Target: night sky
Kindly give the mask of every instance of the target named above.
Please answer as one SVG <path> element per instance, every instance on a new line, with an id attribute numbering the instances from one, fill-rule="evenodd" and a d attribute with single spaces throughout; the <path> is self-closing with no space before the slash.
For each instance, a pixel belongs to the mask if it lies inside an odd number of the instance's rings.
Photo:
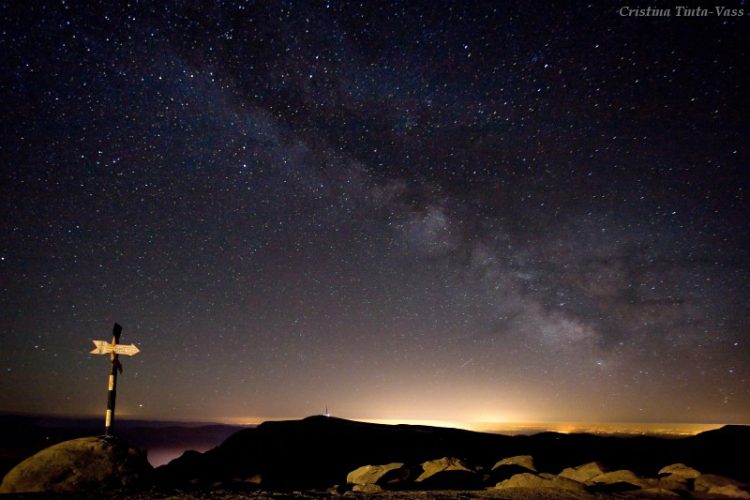
<path id="1" fill-rule="evenodd" d="M 103 415 L 109 365 L 106 357 L 89 355 L 93 339 L 110 339 L 114 321 L 124 325 L 122 343 L 137 343 L 142 353 L 123 360 L 117 411 L 134 418 L 252 421 L 323 413 L 360 419 L 520 422 L 537 421 L 750 423 L 750 146 L 750 6 L 731 0 L 726 7 L 743 9 L 743 16 L 699 16 L 620 16 L 621 3 L 477 2 L 3 2 L 0 23 L 0 207 L 0 412 Z"/>

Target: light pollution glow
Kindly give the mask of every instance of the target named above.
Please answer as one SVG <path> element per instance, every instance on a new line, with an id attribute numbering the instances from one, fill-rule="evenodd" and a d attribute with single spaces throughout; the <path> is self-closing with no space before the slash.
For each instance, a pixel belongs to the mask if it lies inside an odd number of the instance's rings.
<path id="1" fill-rule="evenodd" d="M 411 425 L 440 427 L 462 429 L 480 432 L 514 435 L 528 435 L 544 432 L 556 432 L 566 434 L 578 433 L 638 435 L 688 436 L 719 428 L 724 424 L 700 423 L 661 423 L 607 422 L 592 423 L 576 422 L 553 422 L 549 423 L 537 422 L 485 421 L 459 421 L 428 419 L 380 419 L 354 418 L 350 420 L 372 423 L 391 425 Z M 256 425 L 268 420 L 291 420 L 295 417 L 279 419 L 269 419 L 257 417 L 242 417 L 238 418 L 220 419 L 224 423 L 238 425 Z"/>

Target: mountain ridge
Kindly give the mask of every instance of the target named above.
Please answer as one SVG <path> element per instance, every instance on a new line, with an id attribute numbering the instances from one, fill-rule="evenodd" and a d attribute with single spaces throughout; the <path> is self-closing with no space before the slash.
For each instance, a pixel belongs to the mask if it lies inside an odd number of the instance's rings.
<path id="1" fill-rule="evenodd" d="M 276 488 L 302 488 L 325 487 L 344 482 L 347 473 L 361 465 L 399 462 L 414 464 L 446 456 L 453 456 L 485 467 L 504 457 L 531 454 L 542 469 L 555 471 L 593 461 L 603 462 L 613 468 L 624 468 L 651 475 L 667 464 L 683 462 L 709 473 L 724 474 L 745 481 L 750 480 L 750 460 L 739 451 L 750 447 L 750 427 L 733 425 L 683 438 L 663 438 L 647 436 L 622 437 L 548 432 L 527 436 L 510 436 L 459 429 L 417 425 L 367 423 L 320 415 L 316 415 L 297 420 L 269 421 L 231 435 L 220 445 L 203 453 L 190 452 L 155 470 L 156 481 L 172 485 L 188 482 L 208 483 L 234 480 L 256 476 L 261 477 L 265 486 Z"/>

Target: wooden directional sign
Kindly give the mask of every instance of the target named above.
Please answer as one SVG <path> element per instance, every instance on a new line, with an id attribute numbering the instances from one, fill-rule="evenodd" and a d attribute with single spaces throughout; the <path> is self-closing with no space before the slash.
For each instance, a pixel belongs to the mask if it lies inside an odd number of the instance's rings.
<path id="1" fill-rule="evenodd" d="M 105 436 L 109 435 L 112 426 L 114 422 L 116 394 L 117 373 L 122 371 L 122 365 L 118 359 L 118 355 L 132 356 L 137 354 L 141 351 L 133 344 L 126 345 L 118 343 L 122 332 L 122 328 L 119 324 L 115 323 L 113 330 L 113 337 L 112 342 L 97 340 L 93 340 L 95 348 L 89 353 L 99 355 L 110 354 L 111 367 L 108 382 L 108 392 L 107 409 L 105 417 Z"/>
<path id="2" fill-rule="evenodd" d="M 120 355 L 132 356 L 137 354 L 141 351 L 133 344 L 125 345 L 127 344 L 113 344 L 109 342 L 101 340 L 93 340 L 94 345 L 97 346 L 89 353 L 92 354 L 103 355 L 113 353 Z"/>

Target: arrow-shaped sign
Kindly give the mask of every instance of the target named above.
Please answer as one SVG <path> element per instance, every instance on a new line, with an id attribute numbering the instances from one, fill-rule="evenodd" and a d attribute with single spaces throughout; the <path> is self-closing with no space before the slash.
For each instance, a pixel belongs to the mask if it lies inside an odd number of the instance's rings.
<path id="1" fill-rule="evenodd" d="M 140 352 L 136 345 L 132 344 L 127 345 L 125 344 L 113 344 L 109 342 L 101 340 L 93 340 L 95 347 L 90 353 L 100 355 L 109 354 L 113 352 L 119 355 L 133 356 Z"/>
<path id="2" fill-rule="evenodd" d="M 99 340 L 93 340 L 93 342 L 96 347 L 89 354 L 96 354 L 101 355 L 110 353 L 114 350 L 114 346 L 110 343 L 105 341 Z"/>
<path id="3" fill-rule="evenodd" d="M 133 356 L 139 353 L 140 351 L 135 344 L 117 344 L 115 347 L 114 352 L 119 355 Z"/>

